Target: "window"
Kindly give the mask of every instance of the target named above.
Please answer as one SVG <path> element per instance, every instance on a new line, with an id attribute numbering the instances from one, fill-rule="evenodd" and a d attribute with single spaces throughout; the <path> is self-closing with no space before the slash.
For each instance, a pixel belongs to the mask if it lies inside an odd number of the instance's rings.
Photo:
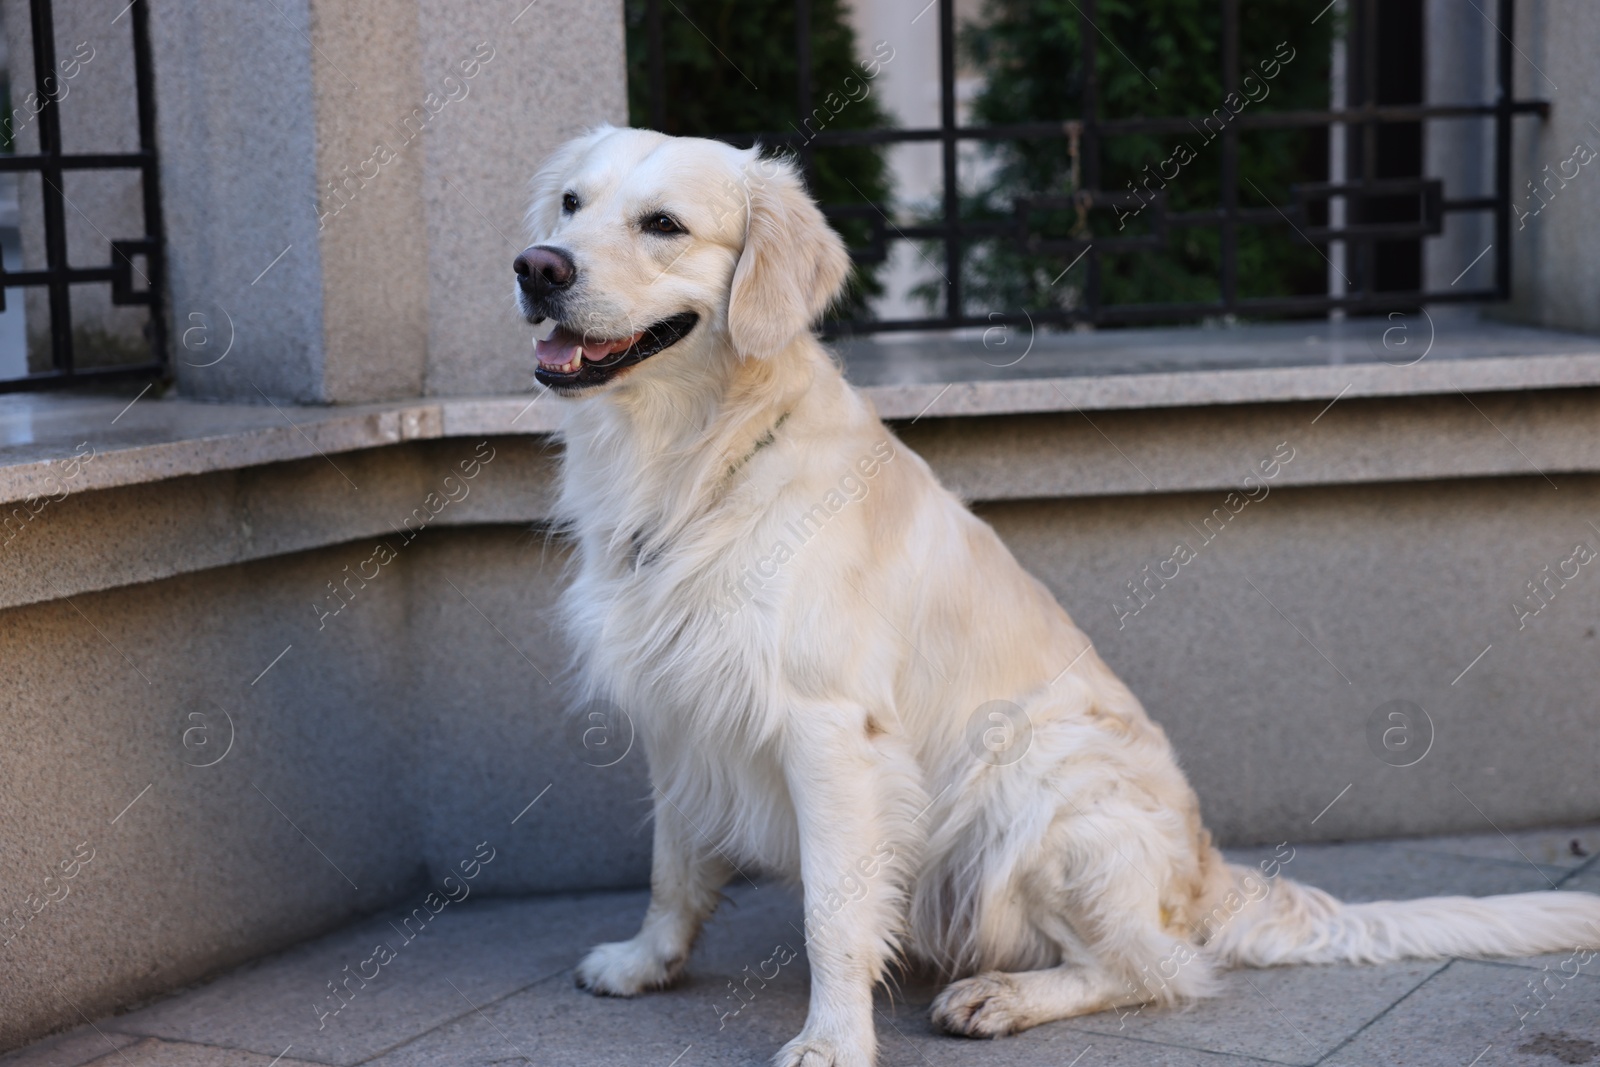
<path id="1" fill-rule="evenodd" d="M 159 375 L 165 371 L 165 343 L 162 313 L 162 246 L 147 0 L 109 6 L 73 0 L 6 4 L 0 18 L 0 294 L 0 391 L 48 387 L 70 382 Z M 27 19 L 10 18 L 26 7 Z"/>
<path id="2" fill-rule="evenodd" d="M 1511 125 L 1515 115 L 1548 114 L 1547 102 L 1511 98 L 1512 1 L 1430 35 L 1421 0 L 1336 0 L 1325 7 L 1284 0 L 935 0 L 910 24 L 901 5 L 873 0 L 629 0 L 631 122 L 793 152 L 858 261 L 855 294 L 827 328 L 834 335 L 1031 323 L 1102 326 L 1373 314 L 1431 304 L 1505 300 L 1511 292 Z M 882 182 L 840 179 L 850 171 L 874 177 L 861 153 L 883 161 Z M 837 57 L 842 36 L 853 54 L 842 69 Z"/>

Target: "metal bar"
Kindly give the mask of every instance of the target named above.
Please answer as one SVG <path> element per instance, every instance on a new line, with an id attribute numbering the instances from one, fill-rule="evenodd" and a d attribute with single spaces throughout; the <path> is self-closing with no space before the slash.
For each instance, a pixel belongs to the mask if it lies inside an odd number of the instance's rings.
<path id="1" fill-rule="evenodd" d="M 1363 67 L 1362 102 L 1370 106 L 1378 104 L 1377 0 L 1365 0 L 1359 38 L 1359 53 Z M 1352 236 L 1349 242 L 1355 246 L 1358 262 L 1356 272 L 1358 298 L 1375 292 L 1375 244 L 1371 241 Z M 1378 123 L 1369 119 L 1361 124 L 1362 148 L 1362 177 L 1364 181 L 1373 181 L 1376 177 L 1377 135 Z M 1357 224 L 1366 222 L 1367 204 L 1359 205 L 1356 218 L 1348 220 Z"/>
<path id="2" fill-rule="evenodd" d="M 1347 31 L 1336 31 L 1330 46 L 1329 104 L 1331 109 L 1345 109 L 1349 103 L 1349 36 Z M 1330 182 L 1346 182 L 1348 175 L 1350 143 L 1348 126 L 1336 121 L 1328 124 L 1325 137 L 1328 155 L 1326 175 Z M 1327 242 L 1326 291 L 1330 294 L 1342 294 L 1349 286 L 1344 270 L 1349 258 L 1349 244 L 1341 237 L 1334 237 Z M 1327 205 L 1327 222 L 1330 229 L 1339 230 L 1347 224 L 1347 203 L 1330 201 Z M 1348 0 L 1338 0 L 1334 19 L 1343 22 L 1348 6 Z M 1330 320 L 1335 321 L 1343 317 L 1343 312 L 1330 313 Z"/>
<path id="3" fill-rule="evenodd" d="M 940 66 L 940 99 L 944 221 L 946 225 L 945 260 L 947 286 L 945 308 L 946 318 L 955 319 L 962 315 L 961 264 L 962 250 L 958 161 L 957 117 L 955 87 L 955 37 L 954 0 L 939 0 Z"/>
<path id="4" fill-rule="evenodd" d="M 126 169 L 140 169 L 150 161 L 143 152 L 137 153 L 87 154 L 61 155 L 52 160 L 37 154 L 13 155 L 0 155 L 0 172 L 22 172 L 43 170 L 48 162 L 53 162 L 63 170 Z"/>
<path id="5" fill-rule="evenodd" d="M 1224 219 L 1221 208 L 1167 214 L 1162 222 L 1169 228 L 1202 228 L 1219 227 Z M 964 238 L 1015 237 L 1017 232 L 1015 219 L 985 221 L 963 220 L 959 229 Z M 944 240 L 956 230 L 940 220 L 924 224 L 896 226 L 894 238 L 910 240 Z M 1419 223 L 1396 222 L 1368 224 L 1363 230 L 1357 226 L 1346 227 L 1352 233 L 1368 232 L 1376 237 L 1398 239 L 1417 236 Z M 1235 217 L 1239 224 L 1282 226 L 1292 225 L 1275 207 L 1255 208 L 1240 207 Z M 1448 211 L 1489 210 L 1495 202 L 1487 199 L 1483 201 L 1462 201 L 1459 207 L 1445 201 L 1440 210 Z M 1094 243 L 1108 254 L 1126 246 L 1119 244 L 1120 239 L 1103 239 Z M 831 216 L 840 209 L 824 205 L 824 212 Z M 1303 226 L 1301 232 L 1321 232 Z M 856 208 L 862 205 L 852 204 L 845 207 Z"/>
<path id="6" fill-rule="evenodd" d="M 795 0 L 795 29 L 797 64 L 797 81 L 796 86 L 799 128 L 804 131 L 813 111 L 811 16 L 810 0 Z M 814 162 L 814 151 L 809 141 L 802 144 L 799 155 L 802 172 L 809 182 L 813 176 Z"/>
<path id="7" fill-rule="evenodd" d="M 652 128 L 659 131 L 665 129 L 665 93 L 664 48 L 661 0 L 647 0 L 648 41 L 650 68 L 650 123 Z"/>
<path id="8" fill-rule="evenodd" d="M 1224 128 L 1221 158 L 1222 221 L 1220 229 L 1221 269 L 1221 300 L 1228 312 L 1234 312 L 1238 299 L 1238 243 L 1237 224 L 1239 175 L 1238 171 L 1239 129 L 1231 122 Z M 1222 0 L 1223 35 L 1222 66 L 1224 101 L 1238 90 L 1239 19 L 1238 0 Z"/>
<path id="9" fill-rule="evenodd" d="M 1246 315 L 1308 315 L 1340 308 L 1353 311 L 1376 312 L 1395 310 L 1414 310 L 1419 304 L 1472 303 L 1494 298 L 1494 289 L 1411 293 L 1379 293 L 1366 297 L 1334 298 L 1319 294 L 1300 297 L 1246 298 L 1239 300 L 1240 311 Z M 829 323 L 824 332 L 830 339 L 906 330 L 983 327 L 1001 324 L 1065 325 L 1081 320 L 1081 313 L 1059 309 L 1038 309 L 1025 314 L 996 312 L 980 316 L 963 316 L 955 320 L 939 317 L 886 320 L 869 320 Z M 1153 324 L 1215 316 L 1224 310 L 1220 301 L 1165 304 L 1104 305 L 1097 314 L 1108 325 Z"/>
<path id="10" fill-rule="evenodd" d="M 1101 126 L 1098 111 L 1098 86 L 1097 67 L 1098 35 L 1094 20 L 1097 7 L 1095 0 L 1082 0 L 1082 6 L 1078 8 L 1081 76 L 1082 80 L 1080 153 L 1083 189 L 1098 189 L 1100 185 Z M 1092 323 L 1099 323 L 1101 268 L 1101 255 L 1092 248 L 1085 255 L 1085 280 L 1082 305 L 1086 312 L 1085 318 Z"/>
<path id="11" fill-rule="evenodd" d="M 80 268 L 65 267 L 59 270 L 44 269 L 31 271 L 5 272 L 4 276 L 6 287 L 48 287 L 54 280 L 61 279 L 68 283 L 107 282 L 114 280 L 117 273 L 116 267 Z"/>
<path id="12" fill-rule="evenodd" d="M 142 176 L 143 215 L 150 248 L 145 255 L 150 309 L 149 339 L 154 360 L 165 366 L 167 362 L 167 317 L 170 310 L 166 305 L 164 224 L 159 183 L 159 166 L 151 49 L 149 35 L 149 4 L 144 0 L 134 0 L 131 8 L 133 53 L 136 85 L 140 145 L 145 161 Z"/>
<path id="13" fill-rule="evenodd" d="M 1513 92 L 1512 38 L 1515 28 L 1513 0 L 1500 0 L 1498 7 L 1499 31 L 1497 70 L 1495 173 L 1495 287 L 1497 300 L 1509 300 L 1511 296 L 1511 167 L 1512 137 L 1510 104 Z"/>
<path id="14" fill-rule="evenodd" d="M 52 359 L 52 366 L 68 377 L 72 376 L 74 359 L 69 288 L 65 278 L 56 273 L 67 268 L 67 254 L 62 179 L 60 126 L 53 85 L 57 85 L 53 18 L 49 0 L 30 0 L 35 86 L 41 105 L 39 116 L 40 173 L 47 270 L 55 276 L 48 282 Z"/>
<path id="15" fill-rule="evenodd" d="M 1454 199 L 1446 199 L 1441 204 L 1441 211 L 1446 212 L 1493 211 L 1499 202 L 1494 196 Z"/>
<path id="16" fill-rule="evenodd" d="M 1495 116 L 1500 112 L 1497 104 L 1464 104 L 1460 105 L 1401 105 L 1316 111 L 1292 111 L 1243 114 L 1232 120 L 1240 129 L 1285 129 L 1322 127 L 1334 122 L 1398 122 L 1442 118 Z M 797 143 L 806 139 L 822 146 L 866 145 L 938 141 L 946 135 L 940 126 L 889 129 L 824 131 L 814 135 L 799 135 L 793 131 L 725 132 L 710 136 L 746 148 L 758 141 L 764 144 Z M 1065 137 L 1060 121 L 959 127 L 954 131 L 958 140 L 999 140 Z M 1142 133 L 1185 133 L 1193 131 L 1193 124 L 1209 116 L 1129 119 L 1103 119 L 1097 122 L 1102 136 Z M 1535 114 L 1548 118 L 1550 103 L 1543 100 L 1512 101 L 1510 109 L 1513 114 Z"/>
<path id="17" fill-rule="evenodd" d="M 151 377 L 164 375 L 166 368 L 163 363 L 156 362 L 131 366 L 77 369 L 72 373 L 48 372 L 17 379 L 0 379 L 0 394 L 58 388 L 64 385 L 88 382 L 111 382 L 129 379 L 147 379 Z"/>

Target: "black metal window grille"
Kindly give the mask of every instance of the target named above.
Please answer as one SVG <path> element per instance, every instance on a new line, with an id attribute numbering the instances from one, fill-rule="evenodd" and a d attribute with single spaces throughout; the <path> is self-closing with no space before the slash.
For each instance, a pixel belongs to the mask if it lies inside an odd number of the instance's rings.
<path id="1" fill-rule="evenodd" d="M 791 149 L 804 167 L 819 147 L 937 142 L 941 148 L 942 200 L 939 218 L 902 225 L 891 220 L 884 205 L 822 205 L 828 218 L 870 223 L 871 241 L 850 251 L 859 262 L 883 262 L 891 240 L 931 243 L 942 247 L 943 312 L 922 317 L 828 322 L 826 333 L 842 334 L 978 327 L 1020 322 L 1109 326 L 1191 321 L 1214 317 L 1306 317 L 1338 310 L 1357 315 L 1412 309 L 1426 303 L 1467 303 L 1507 300 L 1511 292 L 1511 151 L 1513 115 L 1550 113 L 1548 101 L 1513 99 L 1514 0 L 1497 0 L 1496 93 L 1493 103 L 1379 104 L 1382 55 L 1379 0 L 1347 0 L 1355 16 L 1348 39 L 1348 104 L 1321 110 L 1248 111 L 1227 124 L 1220 137 L 1221 203 L 1213 210 L 1170 212 L 1158 193 L 1146 233 L 1137 236 L 1042 240 L 1032 229 L 1029 217 L 1045 211 L 1129 209 L 1134 194 L 1100 187 L 1102 141 L 1117 134 L 1187 134 L 1205 115 L 1110 118 L 1098 114 L 1097 56 L 1104 42 L 1097 26 L 1097 0 L 1078 0 L 1082 112 L 1078 119 L 967 127 L 958 123 L 955 0 L 938 0 L 940 122 L 935 127 L 799 132 L 814 107 L 810 60 L 810 0 L 796 0 L 796 127 L 788 131 L 730 131 L 716 135 L 732 145 Z M 1082 176 L 1073 196 L 1032 195 L 1016 199 L 1009 221 L 980 221 L 962 217 L 958 154 L 961 143 L 1049 138 L 1073 140 Z M 963 246 L 999 238 L 1031 252 L 1053 252 L 1086 265 L 1081 301 L 1074 308 L 970 312 L 963 303 Z M 1386 177 L 1379 173 L 1380 138 L 1400 124 L 1474 117 L 1493 119 L 1493 193 L 1487 196 L 1445 197 L 1443 181 L 1425 176 Z M 1173 230 L 1210 227 L 1220 234 L 1220 300 L 1201 302 L 1113 304 L 1102 301 L 1100 279 L 1105 257 L 1157 250 Z M 1238 166 L 1240 134 L 1249 130 L 1328 128 L 1343 126 L 1353 175 L 1339 181 L 1295 183 L 1287 204 L 1241 207 Z M 1386 245 L 1441 234 L 1445 214 L 1487 212 L 1493 219 L 1493 285 L 1474 288 L 1381 285 L 1379 253 Z M 1349 285 L 1343 293 L 1266 297 L 1240 296 L 1237 236 L 1243 226 L 1281 226 L 1290 239 L 1311 241 L 1322 251 L 1338 243 L 1346 249 Z M 647 0 L 646 13 L 649 53 L 651 126 L 663 129 L 670 102 L 665 91 L 662 0 Z M 1221 0 L 1223 82 L 1226 92 L 1240 88 L 1239 0 Z M 1330 226 L 1329 207 L 1334 200 L 1344 204 L 1345 223 Z"/>
<path id="2" fill-rule="evenodd" d="M 38 142 L 37 153 L 0 153 L 0 171 L 39 175 L 44 266 L 38 269 L 8 270 L 0 262 L 0 312 L 7 310 L 5 290 L 39 286 L 48 294 L 48 369 L 35 370 L 23 377 L 0 378 L 0 392 L 56 387 L 74 382 L 103 381 L 164 375 L 167 365 L 163 312 L 163 246 L 149 25 L 149 2 L 135 0 L 123 11 L 130 32 L 137 119 L 138 151 L 71 153 L 64 151 L 60 107 L 71 86 L 64 83 L 51 0 L 29 0 L 33 92 L 12 101 L 12 116 L 0 116 L 0 121 L 16 122 L 16 116 L 31 115 Z M 69 264 L 68 212 L 93 211 L 95 205 L 77 205 L 67 198 L 65 176 L 68 172 L 134 170 L 140 174 L 143 235 L 131 238 L 110 238 L 110 264 L 77 268 Z M 84 365 L 76 348 L 71 286 L 109 282 L 111 307 L 144 306 L 150 309 L 141 341 L 148 358 L 116 361 L 113 365 Z"/>

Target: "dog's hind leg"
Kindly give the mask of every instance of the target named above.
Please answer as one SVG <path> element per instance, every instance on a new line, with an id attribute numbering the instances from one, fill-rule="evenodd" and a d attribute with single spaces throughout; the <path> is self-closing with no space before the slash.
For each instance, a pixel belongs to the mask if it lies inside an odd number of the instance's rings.
<path id="1" fill-rule="evenodd" d="M 1049 1021 L 1142 1004 L 1151 997 L 1109 969 L 1096 965 L 1067 964 L 1042 970 L 1015 972 L 988 971 L 950 984 L 937 996 L 931 1011 L 933 1022 L 945 1032 L 961 1036 L 994 1038 L 1018 1032 Z"/>
<path id="2" fill-rule="evenodd" d="M 933 1022 L 948 1033 L 976 1037 L 996 1037 L 1055 1020 L 1143 1004 L 1172 1004 L 1211 994 L 1215 986 L 1214 962 L 1192 937 L 1183 936 L 1189 887 L 1199 872 L 1180 860 L 1174 837 L 1181 836 L 1181 823 L 1112 794 L 1065 804 L 1027 865 L 996 884 L 979 917 L 980 950 L 973 959 L 984 971 L 944 988 L 932 1007 Z M 1008 973 L 987 968 L 1007 959 L 1061 962 L 1056 966 Z M 996 932 L 1029 930 L 1025 945 Z"/>
<path id="3" fill-rule="evenodd" d="M 1060 1019 L 1147 1004 L 1172 1004 L 1211 993 L 1215 975 L 1211 959 L 1201 957 L 1199 947 L 1163 932 L 1155 922 L 1139 924 L 1124 916 L 1109 937 L 1098 938 L 1087 960 L 1077 950 L 1066 954 L 1071 962 L 1044 969 L 1017 972 L 987 971 L 949 984 L 935 1000 L 931 1013 L 934 1023 L 948 1033 L 971 1037 L 998 1037 Z"/>
<path id="4" fill-rule="evenodd" d="M 651 883 L 651 901 L 639 933 L 629 941 L 601 944 L 590 951 L 577 968 L 576 982 L 580 986 L 601 995 L 630 996 L 669 985 L 681 971 L 703 922 L 717 906 L 719 891 L 733 873 L 729 863 L 702 843 L 683 815 L 658 791 L 655 807 Z"/>

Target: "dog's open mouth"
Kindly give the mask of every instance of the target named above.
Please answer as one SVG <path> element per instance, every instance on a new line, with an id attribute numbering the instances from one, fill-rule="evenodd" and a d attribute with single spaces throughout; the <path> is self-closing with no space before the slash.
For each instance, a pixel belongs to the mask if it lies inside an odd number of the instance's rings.
<path id="1" fill-rule="evenodd" d="M 611 340 L 597 340 L 559 324 L 547 339 L 536 341 L 537 366 L 535 376 L 542 385 L 559 390 L 574 390 L 604 384 L 626 369 L 664 350 L 687 336 L 699 321 L 695 312 L 683 312 L 628 336 Z"/>

